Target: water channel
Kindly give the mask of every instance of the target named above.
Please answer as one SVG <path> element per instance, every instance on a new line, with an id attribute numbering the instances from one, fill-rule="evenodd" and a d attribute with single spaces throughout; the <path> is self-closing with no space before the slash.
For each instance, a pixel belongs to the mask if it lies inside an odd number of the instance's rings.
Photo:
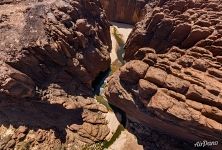
<path id="1" fill-rule="evenodd" d="M 106 106 L 110 112 L 114 112 L 120 123 L 117 129 L 113 135 L 110 141 L 108 141 L 104 142 L 104 148 L 108 149 L 109 150 L 114 148 L 115 150 L 115 146 L 123 144 L 128 140 L 128 142 L 134 143 L 136 140 L 134 136 L 127 131 L 124 127 L 125 126 L 127 121 L 126 114 L 118 108 L 109 104 L 104 94 L 104 89 L 106 85 L 106 78 L 110 76 L 122 66 L 124 65 L 124 55 L 125 51 L 124 50 L 124 46 L 130 33 L 132 30 L 133 26 L 126 24 L 111 22 L 112 26 L 110 27 L 110 31 L 112 43 L 112 50 L 110 55 L 111 59 L 111 64 L 110 69 L 105 72 L 101 73 L 96 80 L 96 86 L 94 87 L 95 99 L 100 103 Z"/>

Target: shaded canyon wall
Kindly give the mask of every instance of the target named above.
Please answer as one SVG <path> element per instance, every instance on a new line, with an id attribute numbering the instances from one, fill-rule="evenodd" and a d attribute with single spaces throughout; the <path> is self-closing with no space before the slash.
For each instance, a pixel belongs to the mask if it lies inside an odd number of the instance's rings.
<path id="1" fill-rule="evenodd" d="M 153 0 L 100 0 L 101 3 L 106 12 L 107 16 L 111 21 L 124 23 L 129 24 L 134 24 L 138 22 L 142 17 L 145 13 L 144 10 L 145 12 L 144 6 L 149 2 Z"/>

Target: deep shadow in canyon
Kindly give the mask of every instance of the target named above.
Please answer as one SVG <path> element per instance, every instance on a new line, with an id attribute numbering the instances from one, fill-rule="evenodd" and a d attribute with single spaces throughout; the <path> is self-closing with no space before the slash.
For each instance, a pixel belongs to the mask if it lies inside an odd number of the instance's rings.
<path id="1" fill-rule="evenodd" d="M 101 91 L 101 88 L 104 84 L 106 78 L 110 75 L 111 69 L 110 67 L 109 69 L 108 69 L 105 71 L 99 73 L 99 75 L 94 79 L 96 80 L 93 80 L 92 84 L 93 94 L 95 95 L 99 95 Z"/>
<path id="2" fill-rule="evenodd" d="M 60 105 L 54 104 L 50 104 L 42 103 L 38 101 L 24 101 L 22 100 L 18 102 L 6 102 L 8 103 L 2 102 L 0 104 L 0 124 L 8 128 L 11 124 L 14 128 L 17 128 L 21 126 L 25 126 L 26 127 L 30 130 L 38 131 L 39 129 L 46 130 L 46 131 L 53 130 L 56 138 L 60 139 L 64 143 L 66 139 L 66 133 L 65 129 L 69 126 L 73 124 L 81 125 L 83 122 L 81 114 L 82 114 L 82 108 L 78 109 L 67 109 Z"/>

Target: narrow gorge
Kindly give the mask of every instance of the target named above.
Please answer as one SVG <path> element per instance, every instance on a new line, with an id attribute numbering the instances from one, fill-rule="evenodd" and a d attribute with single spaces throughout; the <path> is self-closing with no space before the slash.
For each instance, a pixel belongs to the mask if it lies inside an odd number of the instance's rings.
<path id="1" fill-rule="evenodd" d="M 222 150 L 222 2 L 218 0 L 0 0 L 0 150 L 137 150 L 195 150 L 200 148 L 218 150 Z"/>

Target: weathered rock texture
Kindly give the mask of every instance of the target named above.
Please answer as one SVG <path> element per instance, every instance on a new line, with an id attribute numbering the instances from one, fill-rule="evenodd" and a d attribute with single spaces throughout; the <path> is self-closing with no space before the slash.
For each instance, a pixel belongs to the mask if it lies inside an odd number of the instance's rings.
<path id="1" fill-rule="evenodd" d="M 196 149 L 193 145 L 193 144 L 183 140 L 181 140 L 176 137 L 171 136 L 164 133 L 159 132 L 154 130 L 148 126 L 144 124 L 141 124 L 141 122 L 138 122 L 134 120 L 132 122 L 129 118 L 128 120 L 127 127 L 126 127 L 128 131 L 134 134 L 137 138 L 139 144 L 143 145 L 143 149 L 146 150 L 182 150 L 187 149 L 192 150 L 196 150 Z"/>
<path id="2" fill-rule="evenodd" d="M 111 42 L 110 37 L 109 24 L 99 2 L 95 0 L 33 0 L 13 1 L 4 0 L 0 2 L 0 126 L 0 149 L 16 148 L 17 149 L 62 149 L 62 147 L 73 149 L 76 147 L 80 149 L 80 145 L 93 143 L 105 140 L 109 132 L 105 115 L 108 110 L 103 105 L 99 104 L 92 97 L 92 82 L 99 73 L 108 69 L 110 64 L 110 59 L 109 55 Z"/>
<path id="3" fill-rule="evenodd" d="M 126 51 L 125 59 L 128 60 L 133 59 L 133 56 L 138 49 L 144 47 L 149 47 L 154 48 L 157 53 L 163 53 L 167 51 L 169 47 L 176 46 L 183 49 L 190 48 L 194 46 L 197 46 L 205 48 L 212 52 L 214 56 L 222 55 L 221 44 L 221 12 L 222 8 L 221 1 L 211 1 L 209 0 L 205 1 L 199 0 L 201 1 L 182 0 L 178 1 L 168 0 L 162 0 L 155 9 L 150 9 L 144 18 L 141 22 L 137 24 L 132 33 L 129 37 L 128 41 L 125 47 Z"/>
<path id="4" fill-rule="evenodd" d="M 150 14 L 147 14 L 146 18 L 138 24 L 131 34 L 126 45 L 126 53 L 125 58 L 128 62 L 108 80 L 108 85 L 106 89 L 106 94 L 108 99 L 111 103 L 125 111 L 130 117 L 135 118 L 153 128 L 167 133 L 175 137 L 179 137 L 186 140 L 195 142 L 200 140 L 219 141 L 221 145 L 222 130 L 221 113 L 222 115 L 222 67 L 221 56 L 222 54 L 220 42 L 221 34 L 221 15 L 222 6 L 220 1 L 198 1 L 180 0 L 182 1 L 169 0 L 159 4 Z M 212 148 L 221 148 L 220 144 Z"/>
<path id="5" fill-rule="evenodd" d="M 130 24 L 134 24 L 141 20 L 141 19 L 145 13 L 145 10 L 147 9 L 144 8 L 148 1 L 150 3 L 149 7 L 151 7 L 155 6 L 156 3 L 151 4 L 151 2 L 155 1 L 157 0 L 100 0 L 101 3 L 106 12 L 108 18 L 112 21 L 125 23 Z"/>
<path id="6" fill-rule="evenodd" d="M 202 139 L 221 140 L 222 125 L 221 121 L 222 105 L 222 65 L 213 56 L 208 50 L 198 47 L 193 47 L 185 52 L 178 48 L 173 47 L 168 53 L 164 54 L 146 53 L 146 56 L 140 60 L 132 60 L 125 65 L 109 79 L 106 94 L 111 103 L 121 108 L 127 113 L 143 122 L 145 122 L 156 128 L 162 128 L 171 134 L 193 140 Z"/>
<path id="7" fill-rule="evenodd" d="M 23 4 L 24 2 L 17 4 L 1 5 L 1 38 L 0 36 L 1 44 L 1 61 L 6 62 L 15 68 L 30 76 L 34 80 L 40 83 L 47 80 L 50 75 L 54 76 L 54 72 L 58 70 L 63 70 L 73 76 L 80 77 L 79 79 L 82 83 L 91 84 L 92 80 L 97 76 L 99 72 L 106 70 L 109 66 L 110 62 L 109 54 L 110 48 L 110 41 L 109 26 L 104 14 L 99 6 L 100 6 L 99 2 L 81 1 L 72 1 L 68 2 L 62 1 L 50 1 L 46 2 L 39 2 L 33 6 L 28 4 Z M 47 59 L 47 63 L 43 61 Z"/>

